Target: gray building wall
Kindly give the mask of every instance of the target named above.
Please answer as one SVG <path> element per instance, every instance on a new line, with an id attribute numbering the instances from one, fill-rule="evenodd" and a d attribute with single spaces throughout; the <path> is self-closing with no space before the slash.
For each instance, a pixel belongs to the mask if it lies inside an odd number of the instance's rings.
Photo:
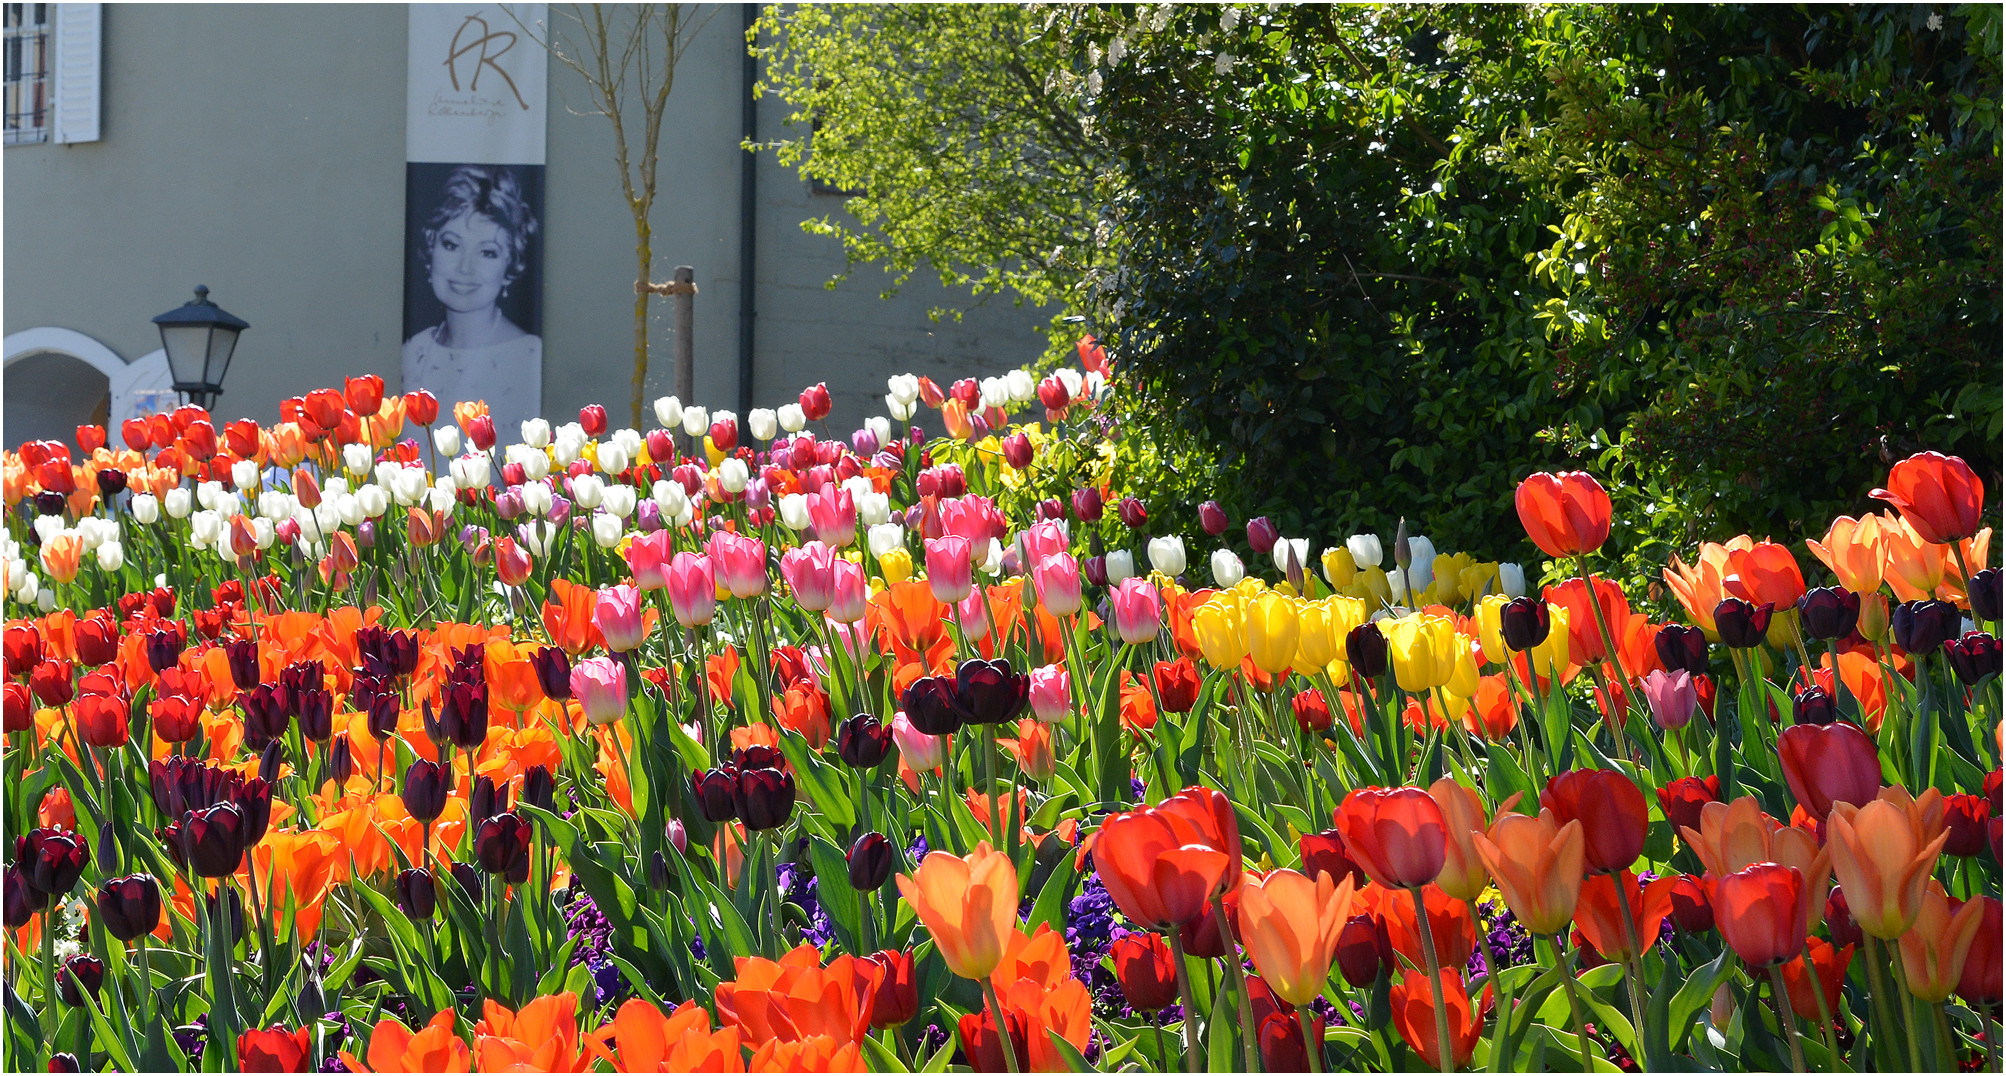
<path id="1" fill-rule="evenodd" d="M 407 11 L 403 5 L 105 5 L 101 140 L 86 144 L 8 146 L 4 158 L 4 330 L 62 327 L 95 337 L 129 361 L 160 347 L 151 317 L 186 300 L 194 284 L 207 283 L 220 306 L 248 320 L 217 412 L 275 421 L 280 400 L 368 371 L 400 384 Z M 802 233 L 800 221 L 840 210 L 840 197 L 814 193 L 798 174 L 759 154 L 757 172 L 755 405 L 776 407 L 810 382 L 828 381 L 840 423 L 883 412 L 884 377 L 907 370 L 941 379 L 1003 372 L 1039 355 L 1048 314 L 992 300 L 954 324 L 929 320 L 934 306 L 969 307 L 969 299 L 918 279 L 893 300 L 880 300 L 885 276 L 868 267 L 832 291 L 823 286 L 843 265 L 838 243 Z M 544 305 L 544 413 L 558 419 L 598 401 L 622 424 L 632 373 L 633 223 L 620 195 L 608 120 L 590 114 L 585 85 L 562 64 L 550 63 Z M 660 193 L 652 216 L 657 281 L 681 263 L 695 266 L 696 399 L 712 407 L 736 407 L 738 392 L 740 175 L 743 86 L 743 9 L 720 4 L 679 64 L 660 150 Z M 670 301 L 652 300 L 650 398 L 673 391 Z M 6 376 L 8 422 L 27 424 L 15 402 L 48 390 L 18 364 Z M 786 106 L 769 95 L 758 104 L 761 137 L 779 137 Z"/>

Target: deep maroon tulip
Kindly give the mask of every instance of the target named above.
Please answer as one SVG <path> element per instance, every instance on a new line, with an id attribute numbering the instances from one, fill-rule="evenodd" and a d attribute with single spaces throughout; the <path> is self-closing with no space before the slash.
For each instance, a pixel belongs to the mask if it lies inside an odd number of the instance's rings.
<path id="1" fill-rule="evenodd" d="M 333 738 L 330 745 L 327 764 L 329 777 L 339 786 L 345 785 L 354 772 L 353 748 L 348 735 L 344 733 Z"/>
<path id="2" fill-rule="evenodd" d="M 561 701 L 571 697 L 570 678 L 570 661 L 563 648 L 555 646 L 545 646 L 538 649 L 531 658 L 540 686 L 545 695 L 552 699 Z"/>
<path id="3" fill-rule="evenodd" d="M 1705 805 L 1719 800 L 1719 778 L 1715 776 L 1676 778 L 1657 792 L 1661 809 L 1668 821 L 1674 828 L 1674 835 L 1683 840 L 1681 828 L 1691 828 L 1696 832 L 1700 831 L 1702 813 Z"/>
<path id="4" fill-rule="evenodd" d="M 918 1000 L 913 958 L 910 951 L 884 950 L 862 958 L 883 969 L 883 973 L 876 976 L 869 1000 L 870 1025 L 876 1030 L 897 1027 L 911 1020 L 918 1012 Z"/>
<path id="5" fill-rule="evenodd" d="M 284 737 L 291 725 L 291 718 L 283 691 L 277 685 L 258 684 L 240 693 L 238 702 L 243 712 L 244 742 L 253 749 L 261 751 L 266 745 Z"/>
<path id="6" fill-rule="evenodd" d="M 693 791 L 705 819 L 714 823 L 724 823 L 736 818 L 735 796 L 737 785 L 737 774 L 735 768 L 727 764 L 714 769 L 694 771 L 692 777 Z"/>
<path id="7" fill-rule="evenodd" d="M 1101 518 L 1104 508 L 1102 496 L 1098 488 L 1092 486 L 1074 490 L 1071 496 L 1071 502 L 1074 515 L 1083 522 L 1096 522 Z"/>
<path id="8" fill-rule="evenodd" d="M 1890 619 L 1890 629 L 1895 642 L 1903 650 L 1913 656 L 1923 656 L 1931 653 L 1956 636 L 1961 625 L 1961 615 L 1957 607 L 1948 602 L 1937 600 L 1903 602 L 1893 610 Z"/>
<path id="9" fill-rule="evenodd" d="M 734 795 L 734 808 L 748 831 L 757 832 L 777 828 L 789 821 L 796 799 L 796 782 L 791 772 L 775 768 L 740 769 Z"/>
<path id="10" fill-rule="evenodd" d="M 788 764 L 783 753 L 776 747 L 758 744 L 733 750 L 731 765 L 741 771 L 751 769 L 787 769 Z"/>
<path id="11" fill-rule="evenodd" d="M 240 691 L 247 691 L 261 683 L 257 644 L 254 640 L 242 638 L 223 639 L 220 644 L 224 650 L 233 682 Z"/>
<path id="12" fill-rule="evenodd" d="M 317 743 L 325 743 L 332 733 L 332 716 L 333 694 L 323 688 L 307 690 L 301 693 L 297 715 L 302 733 L 307 740 Z"/>
<path id="13" fill-rule="evenodd" d="M 1201 525 L 1208 535 L 1216 537 L 1228 529 L 1231 521 L 1229 516 L 1216 500 L 1208 500 L 1199 506 L 1198 514 Z"/>
<path id="14" fill-rule="evenodd" d="M 532 831 L 530 824 L 513 813 L 502 813 L 479 823 L 474 842 L 475 857 L 482 869 L 491 874 L 513 875 L 527 865 Z"/>
<path id="15" fill-rule="evenodd" d="M 2001 569 L 1994 567 L 1972 573 L 1968 592 L 1972 615 L 1980 621 L 1999 622 L 2002 617 L 2002 576 Z"/>
<path id="16" fill-rule="evenodd" d="M 1981 631 L 1972 631 L 1943 643 L 1941 648 L 1949 664 L 1961 682 L 1969 687 L 1989 676 L 2000 676 L 2002 665 L 2002 648 L 2000 640 L 1989 633 Z"/>
<path id="17" fill-rule="evenodd" d="M 2002 975 L 2002 933 L 2004 908 L 1999 900 L 1988 895 L 1980 895 L 1973 898 L 1984 902 L 1976 937 L 1971 946 L 1956 991 L 1959 996 L 1974 1006 L 1996 1005 L 2006 991 L 2006 975 Z M 1963 902 L 1955 902 L 1952 907 L 1953 915 Z"/>
<path id="18" fill-rule="evenodd" d="M 1178 990 L 1172 952 L 1160 936 L 1154 933 L 1143 932 L 1129 934 L 1112 942 L 1109 948 L 1119 986 L 1131 1009 L 1141 1012 L 1155 1012 L 1176 1003 Z"/>
<path id="19" fill-rule="evenodd" d="M 147 633 L 145 640 L 145 649 L 149 666 L 157 673 L 176 666 L 185 645 L 182 632 L 172 628 L 159 628 Z"/>
<path id="20" fill-rule="evenodd" d="M 957 683 L 955 679 L 943 676 L 924 676 L 913 681 L 901 695 L 900 707 L 918 732 L 933 736 L 952 734 L 960 729 L 964 719 L 957 705 Z"/>
<path id="21" fill-rule="evenodd" d="M 36 493 L 34 497 L 34 501 L 39 515 L 50 516 L 59 515 L 64 511 L 67 501 L 62 494 L 52 490 L 43 490 Z"/>
<path id="22" fill-rule="evenodd" d="M 1826 640 L 1842 638 L 1851 634 L 1856 626 L 1860 609 L 1860 595 L 1839 586 L 1808 589 L 1798 600 L 1796 604 L 1806 634 L 1813 638 Z"/>
<path id="23" fill-rule="evenodd" d="M 1943 849 L 1945 853 L 1957 856 L 1972 856 L 1981 854 L 1989 847 L 1986 832 L 1991 813 L 1991 804 L 1982 796 L 1970 793 L 1957 793 L 1944 798 L 1944 823 L 1948 835 Z"/>
<path id="24" fill-rule="evenodd" d="M 1704 674 L 1707 668 L 1708 654 L 1708 641 L 1705 633 L 1701 628 L 1667 624 L 1656 636 L 1655 645 L 1661 661 L 1669 671 L 1682 669 L 1695 676 Z"/>
<path id="25" fill-rule="evenodd" d="M 1353 629 L 1347 634 L 1345 644 L 1346 657 L 1354 673 L 1371 681 L 1384 675 L 1388 667 L 1389 643 L 1376 623 L 1367 622 Z"/>
<path id="26" fill-rule="evenodd" d="M 1994 812 L 2006 811 L 2006 773 L 1999 769 L 1994 769 L 1986 774 L 1984 778 L 1982 792 L 1991 805 Z"/>
<path id="27" fill-rule="evenodd" d="M 1311 1021 L 1311 1041 L 1322 1042 L 1326 1031 L 1325 1018 L 1312 1012 L 1301 1011 L 1291 1014 L 1273 1012 L 1259 1019 L 1259 1049 L 1263 1069 L 1270 1072 L 1310 1072 L 1309 1058 L 1299 1022 L 1306 1017 Z"/>
<path id="28" fill-rule="evenodd" d="M 31 921 L 33 917 L 47 906 L 48 895 L 36 889 L 28 882 L 25 872 L 18 866 L 11 866 L 5 869 L 4 882 L 4 924 L 9 929 L 18 929 Z"/>
<path id="29" fill-rule="evenodd" d="M 1691 875 L 1680 875 L 1675 880 L 1670 892 L 1671 911 L 1670 918 L 1681 933 L 1700 934 L 1714 929 L 1714 916 L 1708 888 L 1702 879 Z"/>
<path id="30" fill-rule="evenodd" d="M 955 680 L 955 706 L 964 724 L 1001 724 L 1015 719 L 1029 702 L 1029 676 L 1013 672 L 1008 659 L 999 658 L 992 661 L 969 659 L 958 667 Z"/>
<path id="31" fill-rule="evenodd" d="M 839 724 L 836 735 L 839 756 L 847 765 L 859 770 L 875 769 L 887 756 L 893 742 L 891 728 L 870 713 L 860 713 Z"/>
<path id="32" fill-rule="evenodd" d="M 442 764 L 421 758 L 413 761 L 406 773 L 402 797 L 407 812 L 415 819 L 425 822 L 435 819 L 443 812 L 445 803 L 453 784 L 451 763 Z"/>
<path id="33" fill-rule="evenodd" d="M 255 777 L 244 781 L 236 787 L 231 801 L 240 810 L 244 823 L 244 848 L 248 850 L 260 843 L 269 826 L 273 791 L 273 783 L 262 777 Z M 275 757 L 277 752 L 271 752 L 270 756 Z"/>
<path id="34" fill-rule="evenodd" d="M 1336 960 L 1345 981 L 1355 987 L 1369 987 L 1384 970 L 1389 973 L 1397 966 L 1391 940 L 1381 920 L 1369 914 L 1359 914 L 1349 918 L 1339 934 L 1336 949 Z"/>
<path id="35" fill-rule="evenodd" d="M 1346 852 L 1342 836 L 1335 830 L 1299 836 L 1298 841 L 1303 873 L 1314 879 L 1320 874 L 1328 874 L 1335 885 L 1348 877 L 1353 878 L 1355 886 L 1363 887 L 1369 880 L 1363 869 L 1354 862 Z"/>
<path id="36" fill-rule="evenodd" d="M 16 859 L 30 885 L 45 895 L 60 898 L 65 896 L 75 887 L 89 858 L 89 847 L 81 835 L 48 828 L 31 829 L 17 844 Z"/>
<path id="37" fill-rule="evenodd" d="M 1247 537 L 1254 554 L 1265 556 L 1271 552 L 1281 536 L 1279 529 L 1269 517 L 1261 516 L 1248 521 L 1246 528 Z"/>
<path id="38" fill-rule="evenodd" d="M 234 803 L 221 803 L 210 807 L 190 811 L 179 824 L 179 837 L 187 864 L 202 877 L 219 878 L 234 874 L 242 863 L 246 846 L 246 824 L 241 809 Z"/>
<path id="39" fill-rule="evenodd" d="M 1824 921 L 1834 946 L 1860 945 L 1863 933 L 1851 913 L 1842 887 L 1834 887 L 1828 895 L 1825 906 Z"/>
<path id="40" fill-rule="evenodd" d="M 1722 600 L 1714 610 L 1716 629 L 1724 645 L 1737 649 L 1747 649 L 1760 645 L 1763 641 L 1774 611 L 1774 603 L 1766 602 L 1758 606 L 1736 597 L 1729 597 Z"/>
<path id="41" fill-rule="evenodd" d="M 1552 810 L 1560 825 L 1579 820 L 1583 829 L 1585 866 L 1591 874 L 1627 870 L 1641 854 L 1648 827 L 1647 807 L 1640 788 L 1627 776 L 1615 770 L 1579 769 L 1560 773 L 1549 779 L 1540 797 L 1541 807 Z"/>
<path id="42" fill-rule="evenodd" d="M 1126 496 L 1119 504 L 1117 514 L 1121 522 L 1132 530 L 1139 530 L 1146 526 L 1148 518 L 1147 511 L 1139 499 L 1133 496 Z"/>
<path id="43" fill-rule="evenodd" d="M 366 713 L 367 728 L 373 738 L 380 742 L 388 740 L 394 734 L 401 715 L 399 700 L 393 691 L 385 690 L 370 700 Z"/>
<path id="44" fill-rule="evenodd" d="M 460 888 L 461 892 L 471 903 L 479 904 L 485 888 L 485 881 L 479 869 L 472 862 L 454 862 L 450 868 L 450 875 Z"/>
<path id="45" fill-rule="evenodd" d="M 525 770 L 520 795 L 520 802 L 547 811 L 554 811 L 554 779 L 551 769 L 544 765 L 536 765 Z"/>
<path id="46" fill-rule="evenodd" d="M 483 775 L 476 778 L 471 787 L 469 798 L 469 818 L 475 824 L 508 812 L 508 794 L 506 785 L 497 786 L 491 776 Z"/>
<path id="47" fill-rule="evenodd" d="M 67 1052 L 59 1052 L 52 1055 L 46 1066 L 46 1071 L 53 1073 L 81 1073 L 81 1066 L 79 1060 L 74 1054 Z"/>
<path id="48" fill-rule="evenodd" d="M 226 931 L 231 947 L 244 939 L 246 928 L 242 895 L 235 887 L 223 887 L 218 893 L 207 896 L 205 903 L 209 923 L 216 923 L 220 920 Z"/>
<path id="49" fill-rule="evenodd" d="M 445 739 L 464 749 L 473 750 L 483 745 L 487 736 L 488 720 L 487 690 L 485 684 L 460 681 L 448 684 L 442 693 L 442 701 L 438 722 Z"/>
<path id="50" fill-rule="evenodd" d="M 854 841 L 846 856 L 848 879 L 852 888 L 862 892 L 875 891 L 883 887 L 898 859 L 898 851 L 883 833 L 867 832 Z"/>
<path id="51" fill-rule="evenodd" d="M 1544 643 L 1551 631 L 1549 606 L 1541 599 L 1530 597 L 1518 597 L 1507 602 L 1500 611 L 1500 633 L 1507 648 L 1513 652 L 1523 652 Z"/>
<path id="52" fill-rule="evenodd" d="M 105 500 L 109 500 L 128 489 L 129 479 L 125 472 L 119 469 L 107 467 L 99 470 L 95 476 L 101 497 Z"/>
<path id="53" fill-rule="evenodd" d="M 105 964 L 97 957 L 87 954 L 79 954 L 64 961 L 60 970 L 60 997 L 70 1007 L 81 1008 L 86 1004 L 85 994 L 94 999 L 100 994 L 106 970 Z"/>
<path id="54" fill-rule="evenodd" d="M 1822 689 L 1814 686 L 1793 695 L 1793 721 L 1798 724 L 1829 725 L 1838 718 L 1836 702 L 1831 695 Z"/>
<path id="55" fill-rule="evenodd" d="M 159 924 L 162 908 L 161 892 L 157 881 L 148 874 L 136 874 L 112 879 L 99 888 L 96 897 L 98 920 L 112 936 L 122 941 L 130 941 L 155 929 Z"/>

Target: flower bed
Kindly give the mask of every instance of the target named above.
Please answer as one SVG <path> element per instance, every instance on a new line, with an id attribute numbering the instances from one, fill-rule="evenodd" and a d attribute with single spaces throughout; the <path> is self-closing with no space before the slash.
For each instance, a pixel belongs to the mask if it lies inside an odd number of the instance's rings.
<path id="1" fill-rule="evenodd" d="M 480 405 L 388 396 L 374 377 L 286 402 L 281 424 L 215 423 L 197 407 L 103 431 L 6 453 L 7 1046 L 15 1064 L 74 1070 L 941 1070 L 1961 1067 L 1997 1065 L 2001 986 L 1999 641 L 2000 592 L 1978 480 L 1962 461 L 1925 452 L 1891 469 L 1883 514 L 1839 519 L 1809 547 L 1836 583 L 1812 588 L 1788 546 L 1739 536 L 1664 569 L 1685 623 L 1657 623 L 1594 566 L 1610 525 L 1608 496 L 1587 474 L 1531 475 L 1515 504 L 1546 578 L 1407 535 L 1358 535 L 1327 551 L 1204 506 L 1205 530 L 1235 537 L 1195 565 L 1180 538 L 1151 534 L 1143 490 L 1107 489 L 1106 359 L 1083 340 L 1081 369 L 953 384 L 892 378 L 885 417 L 832 439 L 825 387 L 742 418 L 662 399 L 654 430 L 611 430 L 603 407 L 503 440 Z M 940 410 L 947 438 L 902 428 L 921 405 Z"/>

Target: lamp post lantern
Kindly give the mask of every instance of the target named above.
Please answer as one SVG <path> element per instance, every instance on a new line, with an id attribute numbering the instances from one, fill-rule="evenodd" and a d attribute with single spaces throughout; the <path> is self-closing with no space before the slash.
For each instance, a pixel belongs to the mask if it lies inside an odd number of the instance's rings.
<path id="1" fill-rule="evenodd" d="M 197 285 L 194 300 L 151 319 L 158 327 L 174 380 L 173 389 L 187 394 L 192 403 L 207 407 L 222 393 L 221 386 L 240 333 L 249 326 L 247 322 L 223 310 L 208 299 L 209 289 L 204 285 Z"/>

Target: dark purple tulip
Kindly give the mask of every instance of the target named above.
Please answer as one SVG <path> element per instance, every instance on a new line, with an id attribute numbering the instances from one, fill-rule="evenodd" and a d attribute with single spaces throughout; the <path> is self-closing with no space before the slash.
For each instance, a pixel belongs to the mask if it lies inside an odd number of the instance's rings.
<path id="1" fill-rule="evenodd" d="M 244 823 L 244 846 L 246 850 L 255 846 L 261 841 L 268 828 L 271 810 L 273 787 L 272 782 L 261 776 L 246 780 L 235 788 L 232 801 L 241 813 Z"/>
<path id="2" fill-rule="evenodd" d="M 1109 581 L 1107 572 L 1105 556 L 1097 554 L 1088 557 L 1080 563 L 1083 575 L 1088 583 L 1094 586 L 1106 587 Z"/>
<path id="3" fill-rule="evenodd" d="M 957 706 L 956 680 L 943 676 L 925 676 L 914 680 L 901 695 L 900 706 L 916 730 L 929 735 L 947 735 L 957 731 L 963 723 L 963 717 Z"/>
<path id="4" fill-rule="evenodd" d="M 442 812 L 453 782 L 451 763 L 443 765 L 421 757 L 413 761 L 407 771 L 401 797 L 408 813 L 422 822 L 437 818 Z"/>
<path id="5" fill-rule="evenodd" d="M 52 1073 L 77 1073 L 81 1072 L 80 1062 L 74 1054 L 67 1052 L 59 1052 L 52 1055 L 46 1066 L 46 1071 Z"/>
<path id="6" fill-rule="evenodd" d="M 570 677 L 570 663 L 567 653 L 559 646 L 545 646 L 538 649 L 531 658 L 540 686 L 545 695 L 552 699 L 561 701 L 571 698 Z"/>
<path id="7" fill-rule="evenodd" d="M 1230 517 L 1216 500 L 1208 500 L 1199 506 L 1198 513 L 1201 526 L 1207 534 L 1215 537 L 1221 534 L 1230 527 Z"/>
<path id="8" fill-rule="evenodd" d="M 692 778 L 693 791 L 705 818 L 714 823 L 728 822 L 736 817 L 735 795 L 737 786 L 737 772 L 731 765 L 727 764 L 713 769 L 694 771 Z"/>
<path id="9" fill-rule="evenodd" d="M 1708 641 L 1705 633 L 1701 628 L 1681 625 L 1667 625 L 1657 635 L 1655 645 L 1661 660 L 1668 670 L 1683 670 L 1695 676 L 1705 674 L 1708 663 Z"/>
<path id="10" fill-rule="evenodd" d="M 89 847 L 81 835 L 48 828 L 31 829 L 16 845 L 16 861 L 25 873 L 26 880 L 33 888 L 48 896 L 63 898 L 75 887 L 89 858 Z"/>
<path id="11" fill-rule="evenodd" d="M 1972 574 L 1968 592 L 1972 615 L 1979 620 L 1997 622 L 2002 619 L 2002 570 L 1995 567 L 1980 570 Z"/>
<path id="12" fill-rule="evenodd" d="M 219 878 L 234 874 L 241 864 L 246 846 L 246 823 L 241 810 L 235 803 L 221 803 L 210 807 L 190 811 L 179 824 L 179 838 L 188 865 L 202 877 Z"/>
<path id="13" fill-rule="evenodd" d="M 1960 682 L 1968 686 L 1974 685 L 1988 676 L 2000 676 L 2002 665 L 2002 642 L 1988 632 L 1971 631 L 1958 638 L 1945 641 L 1941 649 Z"/>
<path id="14" fill-rule="evenodd" d="M 64 961 L 60 970 L 60 997 L 70 1007 L 81 1008 L 86 1004 L 85 993 L 94 998 L 100 994 L 106 970 L 105 964 L 97 957 L 87 954 L 79 954 Z"/>
<path id="15" fill-rule="evenodd" d="M 327 766 L 329 777 L 339 786 L 345 785 L 354 772 L 353 748 L 349 736 L 344 733 L 333 738 L 329 751 Z"/>
<path id="16" fill-rule="evenodd" d="M 1896 607 L 1890 618 L 1890 627 L 1896 644 L 1910 655 L 1920 657 L 1937 650 L 1947 640 L 1955 638 L 1961 625 L 1961 616 L 1957 607 L 1948 602 L 1937 600 L 1904 602 Z"/>
<path id="17" fill-rule="evenodd" d="M 257 645 L 254 640 L 242 638 L 224 639 L 220 644 L 225 652 L 232 679 L 240 691 L 247 691 L 261 682 Z"/>
<path id="18" fill-rule="evenodd" d="M 438 722 L 445 739 L 464 749 L 472 750 L 481 746 L 486 738 L 488 727 L 487 690 L 485 684 L 458 681 L 450 684 L 445 688 Z"/>
<path id="19" fill-rule="evenodd" d="M 530 824 L 512 813 L 504 813 L 480 822 L 474 841 L 476 859 L 483 870 L 491 874 L 512 875 L 527 865 L 532 830 Z"/>
<path id="20" fill-rule="evenodd" d="M 1860 596 L 1852 591 L 1835 587 L 1821 587 L 1808 590 L 1796 603 L 1805 631 L 1810 637 L 1823 640 L 1843 638 L 1851 634 L 1857 624 L 1860 608 Z"/>
<path id="21" fill-rule="evenodd" d="M 482 896 L 485 883 L 480 871 L 470 862 L 456 862 L 451 865 L 450 874 L 469 901 L 478 904 Z"/>
<path id="22" fill-rule="evenodd" d="M 257 684 L 240 693 L 238 701 L 243 712 L 244 740 L 248 746 L 261 751 L 266 745 L 284 737 L 291 724 L 291 718 L 282 689 L 272 684 Z"/>
<path id="23" fill-rule="evenodd" d="M 735 810 L 748 831 L 756 832 L 776 828 L 788 822 L 796 800 L 796 784 L 792 774 L 779 768 L 740 769 L 734 799 Z"/>
<path id="24" fill-rule="evenodd" d="M 209 917 L 208 922 L 213 924 L 221 919 L 227 932 L 228 946 L 233 946 L 245 938 L 245 923 L 243 898 L 235 887 L 224 887 L 216 894 L 209 895 L 205 901 Z"/>
<path id="25" fill-rule="evenodd" d="M 542 765 L 530 767 L 525 771 L 520 795 L 522 804 L 534 806 L 546 811 L 554 811 L 554 777 L 549 767 Z"/>
<path id="26" fill-rule="evenodd" d="M 122 941 L 130 941 L 155 929 L 159 924 L 162 908 L 161 892 L 157 881 L 148 874 L 136 874 L 112 879 L 98 889 L 96 904 L 99 921 L 111 935 Z"/>
<path id="27" fill-rule="evenodd" d="M 145 649 L 149 666 L 157 673 L 176 666 L 186 643 L 181 631 L 170 628 L 158 628 L 146 634 Z"/>
<path id="28" fill-rule="evenodd" d="M 34 888 L 28 881 L 24 870 L 19 866 L 12 866 L 5 869 L 4 886 L 4 922 L 7 929 L 19 929 L 47 906 L 48 895 Z"/>
<path id="29" fill-rule="evenodd" d="M 898 853 L 891 841 L 883 833 L 867 832 L 854 841 L 846 856 L 849 884 L 860 892 L 875 891 L 884 885 L 897 861 Z"/>
<path id="30" fill-rule="evenodd" d="M 1550 609 L 1543 600 L 1530 597 L 1518 597 L 1507 602 L 1500 611 L 1500 632 L 1506 647 L 1513 652 L 1523 652 L 1544 643 L 1550 632 Z"/>
<path id="31" fill-rule="evenodd" d="M 398 697 L 394 692 L 386 689 L 370 700 L 366 713 L 367 728 L 373 738 L 380 742 L 388 740 L 395 732 L 401 713 Z"/>
<path id="32" fill-rule="evenodd" d="M 1266 515 L 1249 520 L 1246 529 L 1248 541 L 1254 553 L 1261 555 L 1270 554 L 1280 538 L 1279 528 Z"/>
<path id="33" fill-rule="evenodd" d="M 327 689 L 308 689 L 301 693 L 299 700 L 298 719 L 303 736 L 308 740 L 317 743 L 324 743 L 332 735 L 332 715 L 333 695 Z"/>
<path id="34" fill-rule="evenodd" d="M 109 500 L 128 489 L 128 477 L 124 471 L 114 468 L 103 468 L 96 473 L 96 480 L 102 499 Z"/>
<path id="35" fill-rule="evenodd" d="M 1387 671 L 1389 656 L 1389 645 L 1383 633 L 1376 624 L 1368 622 L 1351 630 L 1346 636 L 1346 657 L 1354 673 L 1370 680 L 1382 676 Z"/>
<path id="36" fill-rule="evenodd" d="M 394 895 L 397 906 L 412 921 L 430 920 L 435 912 L 437 895 L 433 873 L 423 868 L 412 868 L 401 871 L 396 877 L 394 883 Z"/>
<path id="37" fill-rule="evenodd" d="M 1767 631 L 1774 609 L 1774 604 L 1767 602 L 1757 606 L 1739 598 L 1729 597 L 1719 603 L 1714 610 L 1717 631 L 1724 645 L 1737 649 L 1746 649 L 1761 645 Z"/>
<path id="38" fill-rule="evenodd" d="M 1793 696 L 1793 722 L 1800 724 L 1828 725 L 1837 719 L 1836 702 L 1830 694 L 1817 687 L 1811 687 Z"/>
<path id="39" fill-rule="evenodd" d="M 476 778 L 471 788 L 469 799 L 469 817 L 475 824 L 508 812 L 508 794 L 506 785 L 497 786 L 491 776 L 483 775 Z"/>
<path id="40" fill-rule="evenodd" d="M 874 769 L 887 757 L 893 741 L 891 729 L 872 714 L 865 713 L 853 716 L 840 724 L 836 734 L 839 756 L 847 765 L 860 770 Z"/>
<path id="41" fill-rule="evenodd" d="M 1028 702 L 1029 676 L 1013 672 L 1008 659 L 990 661 L 971 659 L 958 666 L 955 682 L 955 706 L 965 724 L 999 724 L 1010 721 L 1020 714 Z"/>

